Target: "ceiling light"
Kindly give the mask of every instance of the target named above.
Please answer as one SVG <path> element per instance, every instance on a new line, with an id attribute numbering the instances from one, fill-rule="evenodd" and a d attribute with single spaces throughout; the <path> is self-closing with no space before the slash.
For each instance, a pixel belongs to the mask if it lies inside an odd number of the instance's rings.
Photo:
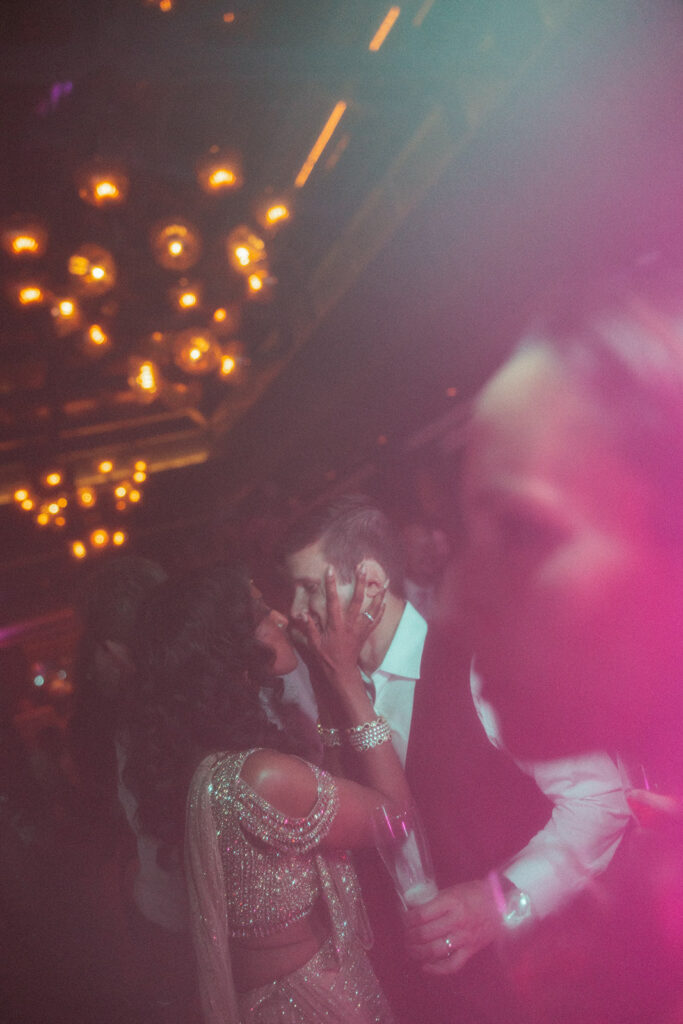
<path id="1" fill-rule="evenodd" d="M 89 244 L 80 247 L 69 259 L 68 270 L 74 285 L 81 293 L 92 295 L 100 295 L 106 293 L 115 285 L 117 275 L 116 266 L 113 258 L 108 251 L 97 245 Z"/>
<path id="2" fill-rule="evenodd" d="M 193 374 L 202 374 L 210 372 L 218 366 L 221 356 L 221 351 L 215 336 L 211 331 L 198 328 L 190 328 L 177 334 L 174 346 L 174 360 L 179 367 L 186 372 Z"/>
<path id="3" fill-rule="evenodd" d="M 35 282 L 19 284 L 16 288 L 15 293 L 16 299 L 20 305 L 25 306 L 41 304 L 44 300 L 45 294 L 42 288 Z"/>
<path id="4" fill-rule="evenodd" d="M 84 507 L 93 507 L 96 501 L 96 493 L 92 488 L 86 487 L 80 487 L 77 492 L 77 501 Z"/>
<path id="5" fill-rule="evenodd" d="M 400 14 L 400 6 L 391 6 L 369 44 L 368 50 L 375 52 L 379 50 L 384 42 Z"/>
<path id="6" fill-rule="evenodd" d="M 199 161 L 196 168 L 197 179 L 202 189 L 209 193 L 215 193 L 235 190 L 241 187 L 243 183 L 243 177 L 241 160 L 238 154 L 225 150 L 215 148 Z"/>
<path id="7" fill-rule="evenodd" d="M 298 173 L 294 182 L 295 187 L 300 188 L 304 185 L 326 146 L 333 134 L 347 107 L 346 101 L 339 101 L 334 107 L 319 136 Z"/>
<path id="8" fill-rule="evenodd" d="M 185 270 L 192 266 L 198 260 L 201 250 L 201 240 L 198 231 L 186 221 L 180 220 L 157 223 L 151 231 L 150 239 L 155 259 L 163 268 L 171 270 Z"/>
<path id="9" fill-rule="evenodd" d="M 249 273 L 252 267 L 261 263 L 267 258 L 266 246 L 264 240 L 254 232 L 246 225 L 239 225 L 231 231 L 226 240 L 226 245 L 228 257 L 233 268 L 240 273 Z"/>
<path id="10" fill-rule="evenodd" d="M 134 356 L 129 362 L 129 372 L 128 381 L 131 388 L 139 399 L 143 401 L 152 401 L 157 396 L 160 386 L 161 376 L 157 364 L 153 361 Z"/>
<path id="11" fill-rule="evenodd" d="M 47 241 L 47 233 L 43 226 L 36 222 L 22 221 L 16 219 L 2 230 L 0 241 L 4 250 L 12 257 L 38 257 L 44 254 Z"/>
<path id="12" fill-rule="evenodd" d="M 98 159 L 82 167 L 77 174 L 76 181 L 79 197 L 88 204 L 100 207 L 110 205 L 114 205 L 124 202 L 127 197 L 129 185 L 128 175 L 121 165 Z"/>

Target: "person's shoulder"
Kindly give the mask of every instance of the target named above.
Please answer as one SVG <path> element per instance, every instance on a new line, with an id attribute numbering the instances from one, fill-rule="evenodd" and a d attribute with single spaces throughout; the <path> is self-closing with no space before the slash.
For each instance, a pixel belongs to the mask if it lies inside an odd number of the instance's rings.
<path id="1" fill-rule="evenodd" d="M 281 812 L 296 817 L 305 817 L 310 811 L 317 797 L 317 780 L 315 771 L 312 765 L 298 757 L 270 749 L 263 748 L 251 752 L 244 763 L 240 774 L 243 781 L 259 796 Z"/>

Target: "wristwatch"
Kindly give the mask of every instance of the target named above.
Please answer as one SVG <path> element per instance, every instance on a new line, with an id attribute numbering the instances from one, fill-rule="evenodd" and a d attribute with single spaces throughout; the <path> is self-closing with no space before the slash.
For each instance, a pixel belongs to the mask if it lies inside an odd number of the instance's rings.
<path id="1" fill-rule="evenodd" d="M 499 879 L 500 888 L 504 902 L 502 913 L 502 919 L 506 929 L 515 929 L 531 921 L 533 914 L 529 895 L 515 886 L 506 876 L 500 874 Z"/>

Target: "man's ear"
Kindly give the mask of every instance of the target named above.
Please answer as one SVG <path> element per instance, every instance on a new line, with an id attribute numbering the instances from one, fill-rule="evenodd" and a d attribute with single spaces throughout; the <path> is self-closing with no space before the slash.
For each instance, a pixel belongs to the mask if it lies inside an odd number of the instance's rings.
<path id="1" fill-rule="evenodd" d="M 382 566 L 375 560 L 371 558 L 366 558 L 361 561 L 356 568 L 357 575 L 363 569 L 366 574 L 365 594 L 368 598 L 372 598 L 385 589 L 388 582 L 388 577 L 386 572 Z"/>

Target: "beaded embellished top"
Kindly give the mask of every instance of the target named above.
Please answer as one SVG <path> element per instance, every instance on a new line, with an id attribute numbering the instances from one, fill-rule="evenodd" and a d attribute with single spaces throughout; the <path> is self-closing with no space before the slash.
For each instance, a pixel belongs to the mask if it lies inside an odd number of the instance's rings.
<path id="1" fill-rule="evenodd" d="M 313 808 L 305 818 L 291 818 L 277 810 L 250 788 L 239 774 L 252 750 L 221 756 L 213 769 L 211 787 L 211 803 L 224 875 L 230 936 L 236 939 L 269 935 L 307 916 L 322 892 L 320 875 L 314 854 L 319 843 L 329 830 L 337 812 L 339 800 L 334 778 L 314 765 L 309 765 L 317 780 L 317 797 Z"/>

